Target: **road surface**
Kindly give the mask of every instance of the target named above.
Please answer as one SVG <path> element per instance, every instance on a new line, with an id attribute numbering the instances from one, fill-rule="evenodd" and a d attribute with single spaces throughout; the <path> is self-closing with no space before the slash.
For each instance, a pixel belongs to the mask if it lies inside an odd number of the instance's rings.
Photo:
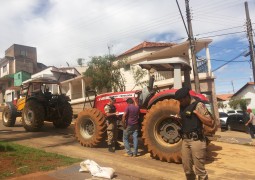
<path id="1" fill-rule="evenodd" d="M 115 179 L 165 179 L 170 180 L 181 179 L 185 179 L 185 178 L 181 164 L 168 163 L 153 159 L 150 156 L 142 146 L 142 142 L 140 141 L 139 151 L 142 155 L 136 158 L 124 157 L 124 150 L 117 150 L 116 153 L 109 153 L 106 147 L 96 148 L 90 148 L 82 147 L 76 140 L 74 136 L 74 130 L 73 125 L 64 130 L 60 129 L 55 129 L 51 123 L 45 123 L 45 126 L 42 130 L 42 132 L 26 132 L 18 120 L 15 127 L 4 127 L 0 119 L 0 140 L 13 142 L 32 147 L 43 149 L 50 152 L 54 152 L 73 157 L 84 159 L 84 160 L 89 159 L 96 161 L 100 166 L 111 167 L 115 169 L 116 173 Z M 208 150 L 206 168 L 208 171 L 210 179 L 255 179 L 255 164 L 254 160 L 255 156 L 255 146 L 248 145 L 250 138 L 248 134 L 237 132 L 219 132 L 222 136 L 223 141 L 230 141 L 230 143 L 214 141 L 208 146 Z M 72 170 L 72 176 L 78 176 L 73 179 L 84 179 L 79 172 L 75 173 Z M 235 144 L 238 138 L 240 140 L 246 145 Z M 72 166 L 77 169 L 78 164 Z"/>

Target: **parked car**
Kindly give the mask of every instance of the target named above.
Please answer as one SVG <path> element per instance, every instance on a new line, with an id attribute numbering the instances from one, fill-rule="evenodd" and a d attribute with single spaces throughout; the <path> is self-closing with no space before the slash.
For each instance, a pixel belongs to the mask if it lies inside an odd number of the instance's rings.
<path id="1" fill-rule="evenodd" d="M 227 129 L 230 130 L 234 130 L 246 132 L 248 131 L 248 127 L 246 125 L 245 127 L 246 120 L 245 116 L 243 114 L 237 113 L 235 114 L 230 114 L 227 119 L 226 126 Z"/>
<path id="2" fill-rule="evenodd" d="M 228 114 L 224 112 L 219 112 L 219 116 L 220 120 L 221 128 L 226 129 L 227 129 L 226 122 L 227 122 Z"/>
<path id="3" fill-rule="evenodd" d="M 243 114 L 243 111 L 240 109 L 236 109 L 238 110 L 231 110 L 227 111 L 227 113 L 228 115 L 233 114 L 234 114 L 238 113 Z"/>

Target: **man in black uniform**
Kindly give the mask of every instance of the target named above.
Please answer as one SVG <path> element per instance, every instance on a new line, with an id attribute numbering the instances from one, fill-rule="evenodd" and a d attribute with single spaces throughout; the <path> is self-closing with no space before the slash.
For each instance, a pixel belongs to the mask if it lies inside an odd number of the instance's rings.
<path id="1" fill-rule="evenodd" d="M 180 112 L 182 127 L 182 136 L 183 140 L 182 147 L 182 162 L 185 174 L 187 180 L 195 180 L 197 175 L 199 180 L 203 180 L 208 179 L 208 175 L 205 168 L 206 152 L 206 142 L 205 137 L 203 134 L 203 124 L 210 126 L 212 126 L 212 120 L 210 115 L 207 109 L 203 103 L 192 99 L 189 93 L 190 89 L 185 87 L 177 90 L 175 94 L 175 98 L 180 101 Z M 193 164 L 195 167 L 195 173 L 193 170 Z"/>
<path id="2" fill-rule="evenodd" d="M 116 101 L 114 97 L 110 97 L 110 101 L 109 103 L 105 105 L 104 110 L 106 114 L 107 131 L 108 141 L 107 139 L 108 148 L 109 152 L 115 152 L 115 148 L 117 145 L 117 132 L 118 134 L 117 127 L 117 118 L 118 112 L 116 112 L 116 106 L 115 108 L 114 104 Z"/>

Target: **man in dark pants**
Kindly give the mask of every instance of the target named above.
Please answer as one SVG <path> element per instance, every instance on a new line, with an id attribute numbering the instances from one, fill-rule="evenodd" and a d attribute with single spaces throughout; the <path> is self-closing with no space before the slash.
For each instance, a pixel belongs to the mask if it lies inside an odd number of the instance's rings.
<path id="1" fill-rule="evenodd" d="M 181 88 L 175 92 L 175 97 L 180 103 L 180 112 L 182 127 L 182 136 L 183 140 L 182 145 L 182 162 L 185 174 L 187 180 L 195 180 L 197 175 L 199 180 L 203 180 L 208 179 L 208 175 L 205 168 L 206 152 L 206 142 L 205 137 L 203 134 L 203 124 L 210 126 L 212 126 L 212 120 L 210 115 L 207 109 L 203 103 L 196 101 L 192 99 L 189 93 L 190 89 L 185 87 Z M 195 167 L 195 172 L 193 171 L 193 164 Z"/>
<path id="2" fill-rule="evenodd" d="M 251 108 L 247 109 L 247 113 L 249 114 L 249 119 L 245 125 L 246 126 L 250 127 L 249 128 L 249 132 L 251 136 L 252 139 L 255 139 L 254 132 L 255 134 L 255 115 L 253 114 L 251 109 L 249 109 Z"/>
<path id="3" fill-rule="evenodd" d="M 117 144 L 117 132 L 118 134 L 117 127 L 117 118 L 118 112 L 116 112 L 116 106 L 115 108 L 114 104 L 116 101 L 114 97 L 110 97 L 110 101 L 109 103 L 105 105 L 104 110 L 107 117 L 106 116 L 107 130 L 107 137 L 108 151 L 111 152 L 115 152 L 115 148 Z"/>
<path id="4" fill-rule="evenodd" d="M 130 98 L 129 97 L 126 101 L 128 104 L 123 115 L 122 120 L 124 128 L 123 133 L 123 140 L 126 152 L 125 156 L 131 157 L 132 156 L 136 157 L 138 152 L 138 135 L 139 121 L 138 123 L 139 115 L 139 106 L 138 108 L 137 104 L 134 104 L 134 100 Z M 129 143 L 129 136 L 132 135 L 133 137 L 133 144 L 134 150 L 132 153 Z"/>

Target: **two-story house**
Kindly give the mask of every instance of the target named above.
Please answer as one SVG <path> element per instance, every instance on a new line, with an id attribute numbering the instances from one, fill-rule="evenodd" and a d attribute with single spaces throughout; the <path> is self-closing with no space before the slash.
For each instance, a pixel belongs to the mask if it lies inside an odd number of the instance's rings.
<path id="1" fill-rule="evenodd" d="M 24 45 L 13 44 L 12 46 L 8 48 L 5 52 L 5 57 L 1 58 L 0 63 L 0 103 L 4 102 L 5 91 L 15 89 L 15 91 L 18 87 L 14 85 L 21 83 L 17 83 L 13 82 L 16 80 L 19 81 L 23 80 L 23 81 L 31 77 L 30 76 L 30 75 L 42 70 L 46 68 L 46 66 L 45 65 L 41 63 L 37 63 L 37 52 L 35 47 L 24 46 Z M 18 73 L 16 78 L 14 78 L 16 73 Z"/>
<path id="2" fill-rule="evenodd" d="M 137 89 L 141 89 L 133 79 L 132 70 L 140 66 L 148 70 L 146 76 L 143 80 L 148 80 L 148 76 L 152 73 L 154 73 L 155 79 L 155 84 L 162 90 L 172 88 L 177 84 L 178 89 L 184 82 L 185 77 L 189 76 L 191 84 L 191 88 L 195 89 L 194 77 L 192 65 L 191 51 L 189 47 L 189 41 L 185 41 L 179 44 L 173 43 L 169 43 L 147 42 L 145 41 L 118 56 L 118 60 L 124 60 L 130 68 L 123 68 L 121 71 L 126 79 L 126 90 Z M 197 53 L 204 49 L 205 55 L 203 60 L 197 60 L 197 62 L 199 73 L 199 81 L 200 85 L 201 93 L 207 96 L 213 106 L 210 110 L 217 116 L 218 113 L 217 102 L 215 91 L 214 76 L 211 70 L 210 56 L 208 44 L 213 41 L 210 39 L 201 39 L 196 41 L 195 52 Z M 181 66 L 176 69 L 172 67 L 179 64 L 183 64 L 190 67 L 192 71 L 184 71 Z M 176 73 L 182 75 L 182 79 L 175 79 L 174 74 Z"/>

